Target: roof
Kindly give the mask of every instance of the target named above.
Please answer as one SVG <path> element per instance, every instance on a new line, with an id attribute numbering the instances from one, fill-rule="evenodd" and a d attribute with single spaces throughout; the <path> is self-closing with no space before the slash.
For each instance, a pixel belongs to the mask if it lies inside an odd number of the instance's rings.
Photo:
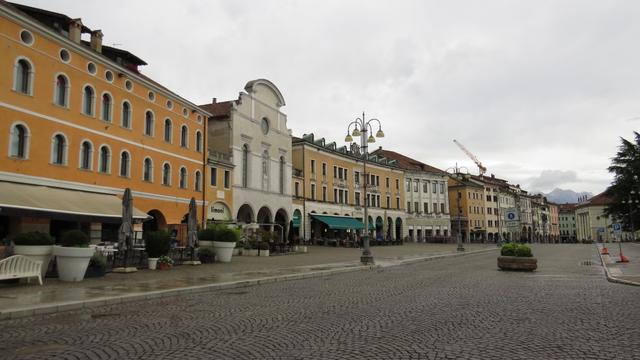
<path id="1" fill-rule="evenodd" d="M 234 104 L 237 100 L 231 100 L 229 101 L 220 102 L 216 102 L 209 104 L 199 105 L 200 108 L 212 114 L 212 117 L 219 117 L 217 118 L 229 116 Z"/>
<path id="2" fill-rule="evenodd" d="M 58 32 L 68 31 L 69 27 L 69 24 L 73 19 L 64 14 L 59 13 L 20 4 L 1 1 L 0 3 L 4 3 L 33 18 L 44 25 Z M 82 33 L 90 33 L 91 29 L 83 25 L 81 29 Z"/>
<path id="3" fill-rule="evenodd" d="M 565 203 L 567 204 L 558 204 L 559 212 L 574 212 L 576 208 L 577 204 L 569 203 Z"/>
<path id="4" fill-rule="evenodd" d="M 499 186 L 508 186 L 508 181 L 503 179 L 497 178 L 493 175 L 489 176 L 485 176 L 471 175 L 471 177 L 475 180 L 482 182 L 486 184 L 491 184 Z"/>
<path id="5" fill-rule="evenodd" d="M 383 157 L 396 160 L 399 167 L 408 170 L 430 172 L 439 174 L 446 175 L 446 172 L 429 165 L 421 162 L 399 153 L 392 151 L 380 148 L 372 152 L 372 154 L 383 156 Z"/>
<path id="6" fill-rule="evenodd" d="M 607 195 L 603 192 L 591 198 L 584 202 L 577 204 L 576 209 L 581 208 L 592 206 L 605 206 L 610 204 L 614 202 L 612 197 Z"/>

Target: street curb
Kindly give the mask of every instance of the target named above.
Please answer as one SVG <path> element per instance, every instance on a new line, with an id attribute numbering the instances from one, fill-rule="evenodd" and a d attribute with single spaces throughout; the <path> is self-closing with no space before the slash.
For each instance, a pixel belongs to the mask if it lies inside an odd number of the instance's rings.
<path id="1" fill-rule="evenodd" d="M 640 283 L 622 279 L 620 279 L 610 274 L 610 272 L 604 260 L 599 247 L 598 248 L 597 243 L 595 246 L 596 250 L 601 262 L 601 264 L 605 271 L 606 278 L 609 282 L 622 284 L 634 286 L 640 286 Z"/>
<path id="2" fill-rule="evenodd" d="M 192 294 L 241 288 L 284 281 L 298 280 L 350 272 L 383 268 L 405 265 L 451 257 L 456 257 L 477 254 L 497 250 L 497 249 L 486 249 L 467 252 L 453 253 L 434 255 L 401 260 L 396 263 L 385 265 L 358 265 L 325 270 L 311 271 L 307 273 L 270 276 L 247 280 L 232 281 L 222 283 L 198 285 L 172 289 L 160 290 L 117 296 L 96 298 L 90 300 L 72 301 L 48 304 L 41 306 L 31 306 L 6 310 L 0 310 L 0 320 L 14 319 L 38 315 L 44 315 L 108 305 L 162 298 L 185 294 Z"/>

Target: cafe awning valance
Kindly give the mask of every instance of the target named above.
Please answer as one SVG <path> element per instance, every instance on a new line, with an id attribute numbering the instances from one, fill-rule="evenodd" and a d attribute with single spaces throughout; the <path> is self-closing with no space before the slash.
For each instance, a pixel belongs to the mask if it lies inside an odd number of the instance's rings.
<path id="1" fill-rule="evenodd" d="M 343 216 L 324 215 L 310 214 L 313 218 L 326 224 L 330 229 L 337 230 L 345 230 L 349 229 L 360 230 L 364 228 L 363 223 L 359 220 L 355 218 Z"/>

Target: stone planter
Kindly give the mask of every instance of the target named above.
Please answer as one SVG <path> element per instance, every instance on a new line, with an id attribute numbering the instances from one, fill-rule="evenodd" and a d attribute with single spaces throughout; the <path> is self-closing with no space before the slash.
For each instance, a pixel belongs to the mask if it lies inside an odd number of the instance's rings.
<path id="1" fill-rule="evenodd" d="M 225 242 L 213 241 L 213 248 L 215 249 L 217 260 L 221 262 L 230 262 L 232 257 L 234 248 L 235 248 L 236 242 Z"/>
<path id="2" fill-rule="evenodd" d="M 269 250 L 259 250 L 259 255 L 257 256 L 264 257 L 268 257 L 270 252 Z"/>
<path id="3" fill-rule="evenodd" d="M 241 253 L 242 248 L 234 248 L 233 251 L 232 255 L 234 256 L 238 256 L 242 254 Z"/>
<path id="4" fill-rule="evenodd" d="M 33 260 L 40 261 L 42 262 L 41 275 L 44 280 L 53 252 L 53 245 L 42 245 L 38 246 L 30 245 L 14 245 L 14 253 L 17 255 L 23 255 Z"/>
<path id="5" fill-rule="evenodd" d="M 502 270 L 512 270 L 529 271 L 533 271 L 537 269 L 537 259 L 533 257 L 526 257 L 504 256 L 498 256 L 497 263 L 498 267 Z"/>
<path id="6" fill-rule="evenodd" d="M 258 250 L 256 249 L 244 249 L 243 252 L 243 256 L 258 256 Z"/>
<path id="7" fill-rule="evenodd" d="M 53 251 L 53 255 L 55 255 L 57 259 L 58 274 L 61 281 L 76 282 L 82 281 L 86 272 L 89 262 L 95 251 L 94 247 L 81 248 L 79 247 L 70 247 L 54 246 Z"/>
<path id="8" fill-rule="evenodd" d="M 199 247 L 214 247 L 214 241 L 208 240 L 199 240 L 198 243 Z"/>
<path id="9" fill-rule="evenodd" d="M 106 271 L 105 267 L 88 267 L 85 274 L 85 278 L 91 278 L 104 277 L 106 273 Z"/>
<path id="10" fill-rule="evenodd" d="M 151 270 L 156 270 L 157 266 L 157 264 L 158 258 L 148 258 L 148 268 Z"/>

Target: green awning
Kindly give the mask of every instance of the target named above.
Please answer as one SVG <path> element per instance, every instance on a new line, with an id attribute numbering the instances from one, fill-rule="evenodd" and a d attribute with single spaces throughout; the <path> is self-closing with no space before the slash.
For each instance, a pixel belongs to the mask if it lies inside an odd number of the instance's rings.
<path id="1" fill-rule="evenodd" d="M 329 229 L 338 230 L 345 230 L 350 229 L 359 230 L 364 228 L 363 223 L 359 220 L 354 218 L 348 217 L 338 216 L 324 215 L 310 214 L 313 218 L 322 222 L 327 225 Z"/>
<path id="2" fill-rule="evenodd" d="M 297 228 L 301 227 L 300 226 L 300 222 L 301 222 L 299 217 L 294 215 L 292 219 L 292 227 Z"/>
<path id="3" fill-rule="evenodd" d="M 375 230 L 375 225 L 370 221 L 368 224 L 369 229 L 371 230 Z M 363 222 L 362 218 L 357 218 L 355 219 L 361 222 Z M 362 224 L 362 229 L 364 228 L 364 224 Z"/>

